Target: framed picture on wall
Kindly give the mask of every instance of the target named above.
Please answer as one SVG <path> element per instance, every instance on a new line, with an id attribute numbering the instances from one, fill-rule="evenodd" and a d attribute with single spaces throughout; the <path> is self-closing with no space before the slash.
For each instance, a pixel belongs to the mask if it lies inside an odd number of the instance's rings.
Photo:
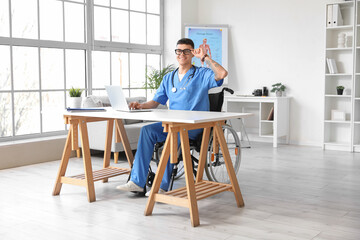
<path id="1" fill-rule="evenodd" d="M 226 69 L 228 69 L 228 25 L 185 25 L 185 37 L 192 39 L 196 48 L 202 48 L 213 60 L 217 62 L 221 65 Z M 192 61 L 194 66 L 203 67 L 209 67 L 199 59 L 194 57 Z M 227 84 L 227 78 L 224 79 L 224 84 Z"/>

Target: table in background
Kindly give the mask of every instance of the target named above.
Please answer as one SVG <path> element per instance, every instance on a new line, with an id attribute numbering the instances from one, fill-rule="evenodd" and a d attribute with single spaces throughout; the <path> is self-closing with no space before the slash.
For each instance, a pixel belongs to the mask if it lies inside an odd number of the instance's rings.
<path id="1" fill-rule="evenodd" d="M 259 137 L 269 137 L 273 139 L 273 147 L 278 147 L 278 139 L 281 137 L 285 137 L 285 143 L 288 144 L 289 142 L 289 119 L 290 97 L 262 97 L 240 96 L 235 96 L 229 95 L 224 97 L 224 110 L 231 112 L 244 112 L 247 106 L 251 106 L 248 104 L 258 104 L 259 114 Z M 273 108 L 273 120 L 269 120 L 268 118 Z"/>

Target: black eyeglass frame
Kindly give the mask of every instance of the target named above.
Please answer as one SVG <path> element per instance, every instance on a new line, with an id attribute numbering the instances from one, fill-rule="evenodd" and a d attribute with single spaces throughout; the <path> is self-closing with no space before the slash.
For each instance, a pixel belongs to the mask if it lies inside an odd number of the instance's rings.
<path id="1" fill-rule="evenodd" d="M 184 50 L 180 49 L 175 49 L 175 54 L 178 55 L 184 54 L 185 55 L 190 55 L 192 53 L 192 49 L 182 49 Z"/>

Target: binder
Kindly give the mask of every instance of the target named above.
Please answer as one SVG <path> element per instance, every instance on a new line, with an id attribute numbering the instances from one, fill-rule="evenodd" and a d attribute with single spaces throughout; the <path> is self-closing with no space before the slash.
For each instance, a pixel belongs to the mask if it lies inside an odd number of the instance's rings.
<path id="1" fill-rule="evenodd" d="M 326 58 L 327 65 L 329 73 L 331 74 L 335 73 L 334 72 L 332 68 L 331 63 L 329 58 Z"/>
<path id="2" fill-rule="evenodd" d="M 331 4 L 329 5 L 327 5 L 327 27 L 331 27 L 333 26 L 332 21 L 333 23 L 333 5 Z"/>
<path id="3" fill-rule="evenodd" d="M 337 74 L 338 72 L 338 71 L 335 59 L 330 59 L 331 66 L 333 70 L 333 74 Z"/>
<path id="4" fill-rule="evenodd" d="M 340 8 L 341 7 L 337 4 L 333 4 L 333 12 L 332 17 L 333 19 L 332 26 L 342 26 L 343 24 L 343 20 Z"/>

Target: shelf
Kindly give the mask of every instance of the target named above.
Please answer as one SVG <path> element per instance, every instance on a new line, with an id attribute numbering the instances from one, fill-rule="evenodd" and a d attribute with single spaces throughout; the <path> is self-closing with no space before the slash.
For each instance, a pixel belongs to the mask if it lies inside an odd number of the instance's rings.
<path id="1" fill-rule="evenodd" d="M 261 134 L 258 136 L 262 137 L 266 137 L 273 138 L 273 134 Z"/>
<path id="2" fill-rule="evenodd" d="M 327 30 L 335 30 L 342 29 L 340 30 L 347 29 L 353 29 L 353 26 L 351 25 L 345 25 L 343 26 L 329 27 L 327 27 Z"/>
<path id="3" fill-rule="evenodd" d="M 357 98 L 354 99 L 358 101 L 360 100 L 360 99 L 358 96 Z"/>
<path id="4" fill-rule="evenodd" d="M 345 73 L 341 73 L 333 74 L 326 73 L 325 76 L 352 76 L 352 74 Z"/>
<path id="5" fill-rule="evenodd" d="M 359 124 L 360 126 L 360 121 L 355 121 L 354 124 Z"/>
<path id="6" fill-rule="evenodd" d="M 326 48 L 327 51 L 345 51 L 352 50 L 352 48 L 350 47 L 346 48 Z"/>
<path id="7" fill-rule="evenodd" d="M 346 121 L 332 120 L 326 120 L 323 122 L 328 123 L 335 123 L 346 124 L 350 124 L 350 121 Z"/>
<path id="8" fill-rule="evenodd" d="M 261 120 L 261 122 L 268 123 L 273 123 L 275 121 L 271 120 Z"/>
<path id="9" fill-rule="evenodd" d="M 336 95 L 326 94 L 325 97 L 329 97 L 340 98 L 351 98 L 351 95 Z"/>

